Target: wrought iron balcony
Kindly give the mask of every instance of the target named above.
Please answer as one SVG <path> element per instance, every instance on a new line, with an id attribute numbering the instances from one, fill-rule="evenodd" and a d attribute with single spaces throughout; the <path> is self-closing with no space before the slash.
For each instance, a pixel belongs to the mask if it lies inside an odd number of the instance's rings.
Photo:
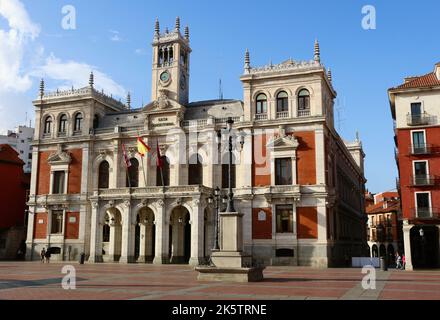
<path id="1" fill-rule="evenodd" d="M 409 153 L 412 155 L 423 155 L 432 154 L 433 150 L 433 148 L 431 144 L 418 144 L 410 146 Z"/>
<path id="2" fill-rule="evenodd" d="M 423 114 L 412 115 L 414 114 L 408 114 L 407 117 L 407 125 L 410 126 L 417 126 L 434 124 L 435 118 L 433 116 L 426 113 L 421 113 Z"/>
<path id="3" fill-rule="evenodd" d="M 416 176 L 411 176 L 410 186 L 434 186 L 436 183 L 436 177 L 432 175 L 414 175 Z"/>
<path id="4" fill-rule="evenodd" d="M 411 211 L 413 217 L 421 219 L 438 219 L 439 217 L 439 208 L 427 207 L 420 207 L 418 208 L 412 208 Z"/>

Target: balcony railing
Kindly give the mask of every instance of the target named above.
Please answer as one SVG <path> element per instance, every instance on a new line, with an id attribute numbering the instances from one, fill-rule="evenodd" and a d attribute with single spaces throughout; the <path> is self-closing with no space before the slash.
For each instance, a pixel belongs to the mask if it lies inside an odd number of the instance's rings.
<path id="1" fill-rule="evenodd" d="M 409 150 L 409 153 L 412 155 L 425 155 L 430 154 L 433 152 L 433 148 L 431 144 L 415 144 L 417 145 L 412 145 Z"/>
<path id="2" fill-rule="evenodd" d="M 423 114 L 411 115 L 413 114 L 408 114 L 407 117 L 407 125 L 410 126 L 417 126 L 426 125 L 435 124 L 435 117 L 426 113 L 421 113 Z"/>
<path id="3" fill-rule="evenodd" d="M 410 186 L 434 186 L 436 183 L 436 177 L 432 175 L 414 175 L 416 176 L 411 176 Z"/>
<path id="4" fill-rule="evenodd" d="M 435 219 L 439 218 L 439 208 L 427 207 L 421 207 L 417 208 L 412 208 L 412 213 L 413 217 L 419 218 L 422 219 Z"/>
<path id="5" fill-rule="evenodd" d="M 277 119 L 279 119 L 288 118 L 289 116 L 289 112 L 287 111 L 283 111 L 281 112 L 277 112 L 277 116 L 276 114 Z"/>
<path id="6" fill-rule="evenodd" d="M 267 120 L 268 118 L 267 113 L 262 113 L 260 114 L 256 114 L 255 116 L 255 120 L 259 121 L 260 120 Z"/>
<path id="7" fill-rule="evenodd" d="M 298 117 L 307 117 L 311 115 L 311 114 L 310 110 L 298 110 Z"/>

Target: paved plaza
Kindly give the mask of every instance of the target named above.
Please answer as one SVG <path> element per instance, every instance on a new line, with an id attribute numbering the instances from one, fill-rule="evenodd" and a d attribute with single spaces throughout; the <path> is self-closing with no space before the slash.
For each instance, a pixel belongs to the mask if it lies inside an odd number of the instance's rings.
<path id="1" fill-rule="evenodd" d="M 357 299 L 419 299 L 440 300 L 440 270 L 410 272 L 391 270 L 387 272 L 377 271 L 376 290 L 363 290 L 361 282 L 364 276 L 360 269 L 316 269 L 301 267 L 269 267 L 264 271 L 265 281 L 258 283 L 235 283 L 203 282 L 197 281 L 197 274 L 192 267 L 177 265 L 165 265 L 161 266 L 140 264 L 125 265 L 119 264 L 88 264 L 84 265 L 74 264 L 77 275 L 77 290 L 64 290 L 61 285 L 64 275 L 61 271 L 64 264 L 57 263 L 45 264 L 30 262 L 1 262 L 0 267 L 0 299 L 13 300 L 121 300 L 266 300 L 288 299 L 295 300 L 320 299 L 344 300 Z"/>

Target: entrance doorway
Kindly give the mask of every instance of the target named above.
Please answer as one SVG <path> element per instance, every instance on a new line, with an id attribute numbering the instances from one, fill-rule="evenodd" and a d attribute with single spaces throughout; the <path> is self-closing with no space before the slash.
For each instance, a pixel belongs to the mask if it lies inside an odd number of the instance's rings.
<path id="1" fill-rule="evenodd" d="M 170 263 L 175 264 L 188 264 L 191 256 L 191 231 L 190 216 L 189 212 L 186 208 L 182 206 L 178 206 L 172 210 L 170 218 L 170 226 L 169 231 L 170 235 L 169 252 L 169 257 Z"/>
<path id="2" fill-rule="evenodd" d="M 414 268 L 424 269 L 435 268 L 440 267 L 439 262 L 439 232 L 437 226 L 415 226 L 410 230 L 411 243 L 412 263 Z"/>
<path id="3" fill-rule="evenodd" d="M 135 257 L 137 262 L 142 263 L 150 263 L 153 261 L 155 254 L 155 216 L 153 211 L 150 208 L 146 207 L 139 211 L 137 216 L 137 220 L 135 238 Z"/>

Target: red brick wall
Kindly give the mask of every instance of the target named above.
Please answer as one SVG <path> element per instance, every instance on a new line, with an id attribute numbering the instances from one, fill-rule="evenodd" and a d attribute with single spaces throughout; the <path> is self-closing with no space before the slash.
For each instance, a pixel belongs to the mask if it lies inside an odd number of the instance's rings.
<path id="1" fill-rule="evenodd" d="M 317 214 L 317 207 L 297 207 L 297 233 L 298 239 L 318 239 Z"/>
<path id="2" fill-rule="evenodd" d="M 299 142 L 299 146 L 297 150 L 297 170 L 298 184 L 303 185 L 312 185 L 316 184 L 316 168 L 315 145 L 315 131 L 309 132 L 295 132 L 294 135 Z M 260 135 L 255 135 L 253 138 L 253 152 L 254 156 L 253 175 L 253 186 L 271 186 L 270 160 L 266 148 L 267 141 L 269 137 L 264 134 Z"/>
<path id="3" fill-rule="evenodd" d="M 47 235 L 47 229 L 48 217 L 47 213 L 36 213 L 34 219 L 34 239 L 46 239 Z M 44 220 L 42 224 L 39 223 L 40 220 Z"/>
<path id="4" fill-rule="evenodd" d="M 271 184 L 270 162 L 268 159 L 269 155 L 267 153 L 266 147 L 267 141 L 267 137 L 266 133 L 261 135 L 255 135 L 253 138 L 253 159 L 254 163 L 253 168 L 253 186 L 270 186 Z"/>
<path id="5" fill-rule="evenodd" d="M 440 176 L 440 157 L 437 155 L 429 155 L 411 156 L 410 154 L 411 138 L 411 129 L 399 129 L 397 133 L 399 156 L 399 166 L 401 191 L 402 213 L 404 218 L 409 219 L 414 218 L 412 214 L 412 208 L 416 208 L 414 192 L 427 191 L 431 192 L 432 208 L 440 208 L 440 191 L 438 187 L 418 187 L 416 188 L 410 187 L 410 180 L 413 173 L 413 161 L 418 160 L 428 160 L 429 171 L 430 175 Z M 440 127 L 425 128 L 426 136 L 426 143 L 436 147 L 440 147 Z"/>
<path id="6" fill-rule="evenodd" d="M 67 212 L 66 215 L 66 219 L 65 224 L 66 228 L 65 233 L 65 239 L 78 239 L 79 237 L 79 213 L 77 212 Z M 73 223 L 70 223 L 70 218 L 74 218 L 77 220 Z"/>
<path id="7" fill-rule="evenodd" d="M 271 208 L 253 208 L 252 215 L 252 238 L 255 239 L 272 239 L 272 212 Z M 264 221 L 258 221 L 258 213 L 263 210 L 266 214 L 266 220 Z"/>
<path id="8" fill-rule="evenodd" d="M 316 184 L 316 168 L 315 145 L 315 132 L 313 131 L 311 132 L 295 132 L 294 134 L 299 143 L 299 146 L 297 150 L 297 164 L 298 180 L 298 184 L 303 185 L 312 185 Z"/>
<path id="9" fill-rule="evenodd" d="M 82 149 L 71 149 L 73 150 L 69 150 L 72 160 L 72 161 L 69 167 L 68 193 L 71 194 L 77 194 L 81 192 L 81 184 L 82 162 Z"/>
<path id="10" fill-rule="evenodd" d="M 68 188 L 67 192 L 70 194 L 77 194 L 81 192 L 82 159 L 82 149 L 73 149 L 68 151 L 70 154 L 72 161 L 69 167 Z M 51 168 L 47 161 L 48 157 L 56 151 L 47 151 L 45 152 L 40 152 L 39 155 L 38 166 L 37 181 L 37 195 L 45 195 L 50 193 L 50 180 Z"/>
<path id="11" fill-rule="evenodd" d="M 0 211 L 0 228 L 9 228 L 15 226 L 22 226 L 24 222 L 24 216 L 26 197 L 26 190 L 27 186 L 25 184 L 22 164 L 17 164 L 2 162 L 0 162 L 0 201 L 2 208 Z"/>
<path id="12" fill-rule="evenodd" d="M 40 152 L 39 155 L 38 161 L 37 184 L 37 195 L 45 195 L 50 193 L 50 166 L 47 161 L 48 157 L 54 152 L 52 151 L 47 151 L 45 152 Z"/>

